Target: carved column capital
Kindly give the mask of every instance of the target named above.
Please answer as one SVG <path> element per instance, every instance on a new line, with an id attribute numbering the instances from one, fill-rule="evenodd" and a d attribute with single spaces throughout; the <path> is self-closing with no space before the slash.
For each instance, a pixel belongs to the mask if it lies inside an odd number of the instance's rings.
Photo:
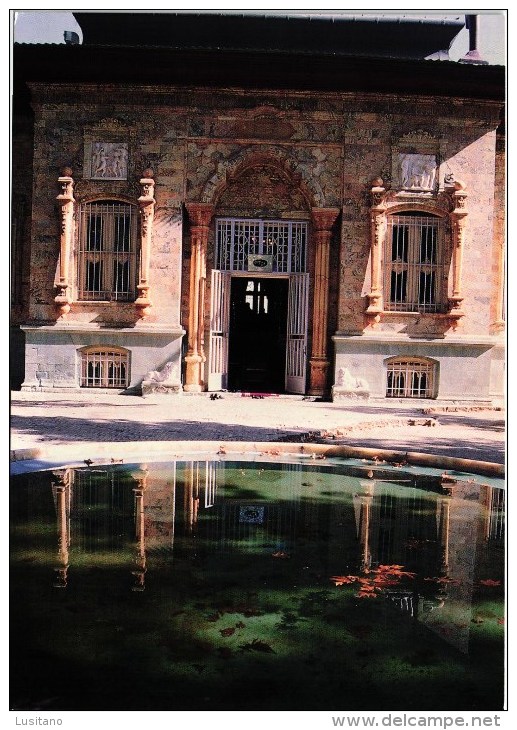
<path id="1" fill-rule="evenodd" d="M 378 177 L 372 181 L 371 195 L 372 199 L 372 209 L 380 209 L 384 210 L 385 195 L 386 191 L 384 186 L 384 182 L 382 178 Z"/>
<path id="2" fill-rule="evenodd" d="M 340 208 L 312 208 L 311 213 L 312 221 L 315 231 L 326 231 L 330 232 L 340 212 Z"/>
<path id="3" fill-rule="evenodd" d="M 210 204 L 197 202 L 186 203 L 186 207 L 191 225 L 193 226 L 208 227 L 212 219 L 214 212 L 214 206 Z"/>
<path id="4" fill-rule="evenodd" d="M 60 254 L 58 275 L 55 282 L 57 293 L 54 300 L 59 312 L 59 317 L 65 319 L 70 310 L 72 299 L 70 295 L 69 264 L 73 233 L 74 206 L 75 200 L 73 194 L 74 181 L 72 177 L 72 169 L 66 166 L 58 180 L 60 191 L 56 199 L 59 207 L 60 223 Z"/>
<path id="5" fill-rule="evenodd" d="M 155 182 L 152 176 L 153 174 L 152 170 L 147 169 L 139 182 L 141 187 L 141 194 L 138 199 L 139 210 L 141 223 L 140 230 L 140 248 L 141 252 L 140 263 L 139 281 L 137 285 L 138 296 L 135 303 L 140 318 L 145 319 L 153 305 L 149 295 L 149 277 L 151 246 L 155 204 L 154 193 Z"/>

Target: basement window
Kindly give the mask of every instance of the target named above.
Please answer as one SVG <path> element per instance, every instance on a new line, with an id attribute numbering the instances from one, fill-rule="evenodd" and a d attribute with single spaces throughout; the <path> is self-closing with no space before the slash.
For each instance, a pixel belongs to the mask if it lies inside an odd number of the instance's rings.
<path id="1" fill-rule="evenodd" d="M 130 381 L 129 374 L 129 352 L 122 348 L 89 348 L 81 352 L 81 387 L 90 388 L 110 388 L 123 389 L 128 387 Z"/>
<path id="2" fill-rule="evenodd" d="M 390 398 L 435 398 L 436 372 L 437 364 L 423 358 L 408 359 L 398 359 L 390 361 L 387 365 L 387 382 L 386 397 Z"/>

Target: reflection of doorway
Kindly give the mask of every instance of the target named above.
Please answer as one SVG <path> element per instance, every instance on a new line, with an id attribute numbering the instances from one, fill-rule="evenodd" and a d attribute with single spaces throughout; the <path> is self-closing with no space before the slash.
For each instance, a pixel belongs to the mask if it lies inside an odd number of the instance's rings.
<path id="1" fill-rule="evenodd" d="M 286 347 L 288 297 L 288 279 L 268 277 L 232 277 L 230 301 L 228 390 L 244 390 L 258 392 L 285 392 Z"/>

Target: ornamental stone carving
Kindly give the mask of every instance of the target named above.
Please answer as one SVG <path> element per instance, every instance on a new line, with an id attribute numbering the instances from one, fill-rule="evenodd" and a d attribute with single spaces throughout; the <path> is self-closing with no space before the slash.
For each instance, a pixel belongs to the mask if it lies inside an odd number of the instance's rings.
<path id="1" fill-rule="evenodd" d="M 150 371 L 146 374 L 142 383 L 142 395 L 145 396 L 153 393 L 179 395 L 182 391 L 182 387 L 179 372 L 179 364 L 169 360 L 160 371 L 155 370 Z"/>
<path id="2" fill-rule="evenodd" d="M 414 189 L 428 191 L 433 191 L 435 187 L 437 170 L 436 155 L 422 154 L 399 153 L 398 157 L 399 163 L 399 177 L 402 188 L 408 190 Z"/>
<path id="3" fill-rule="evenodd" d="M 122 180 L 127 180 L 128 160 L 128 147 L 127 143 L 112 142 L 91 142 L 90 169 L 90 176 L 93 179 Z"/>
<path id="4" fill-rule="evenodd" d="M 332 400 L 344 398 L 349 398 L 368 399 L 370 394 L 369 384 L 365 379 L 353 376 L 347 368 L 341 367 L 337 372 L 336 382 L 332 389 Z"/>

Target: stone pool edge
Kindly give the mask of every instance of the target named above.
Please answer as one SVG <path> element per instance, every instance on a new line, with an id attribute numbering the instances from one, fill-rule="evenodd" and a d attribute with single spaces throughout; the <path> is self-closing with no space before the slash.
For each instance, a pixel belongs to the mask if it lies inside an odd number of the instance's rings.
<path id="1" fill-rule="evenodd" d="M 382 449 L 369 447 L 281 442 L 171 441 L 119 442 L 89 443 L 83 442 L 71 445 L 60 445 L 44 446 L 27 449 L 15 449 L 10 451 L 10 463 L 16 466 L 16 473 L 33 470 L 35 461 L 40 469 L 50 468 L 55 465 L 82 466 L 88 461 L 106 463 L 137 458 L 152 461 L 163 460 L 164 456 L 181 459 L 186 454 L 238 455 L 243 453 L 270 456 L 285 454 L 332 457 L 379 459 L 395 464 L 399 462 L 415 465 L 470 473 L 501 478 L 505 478 L 505 467 L 501 464 L 419 452 Z"/>

